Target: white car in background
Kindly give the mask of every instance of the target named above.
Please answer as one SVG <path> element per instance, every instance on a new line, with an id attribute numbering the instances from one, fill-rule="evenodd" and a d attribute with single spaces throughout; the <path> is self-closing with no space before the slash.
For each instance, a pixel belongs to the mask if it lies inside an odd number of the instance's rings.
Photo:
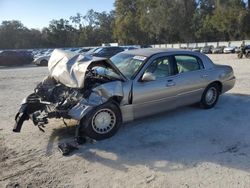
<path id="1" fill-rule="evenodd" d="M 51 53 L 52 53 L 54 49 L 46 49 L 48 50 L 43 50 L 39 52 L 35 55 L 33 63 L 38 66 L 47 66 L 48 64 L 49 58 L 50 60 Z"/>
<path id="2" fill-rule="evenodd" d="M 235 53 L 235 51 L 237 47 L 236 46 L 233 46 L 229 47 L 225 47 L 223 51 L 223 52 L 227 54 L 230 53 Z"/>
<path id="3" fill-rule="evenodd" d="M 50 57 L 50 55 L 44 55 L 46 56 L 41 56 L 34 59 L 33 63 L 38 66 L 48 66 L 48 62 Z"/>

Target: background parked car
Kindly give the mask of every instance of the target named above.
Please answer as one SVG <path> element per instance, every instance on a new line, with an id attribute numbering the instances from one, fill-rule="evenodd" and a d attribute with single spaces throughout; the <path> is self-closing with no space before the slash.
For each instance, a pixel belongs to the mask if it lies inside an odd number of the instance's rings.
<path id="1" fill-rule="evenodd" d="M 200 47 L 196 47 L 191 50 L 194 52 L 200 52 L 201 50 L 201 48 Z"/>
<path id="2" fill-rule="evenodd" d="M 211 54 L 212 52 L 213 46 L 206 46 L 202 48 L 201 49 L 201 53 L 207 54 Z"/>
<path id="3" fill-rule="evenodd" d="M 33 54 L 31 52 L 27 51 L 2 51 L 0 54 L 0 66 L 16 66 L 28 64 L 31 64 L 33 60 Z"/>
<path id="4" fill-rule="evenodd" d="M 131 50 L 138 49 L 138 47 L 132 46 L 122 46 L 125 51 L 127 50 Z"/>
<path id="5" fill-rule="evenodd" d="M 233 47 L 228 47 L 224 48 L 223 52 L 228 54 L 229 53 L 235 53 L 236 47 L 237 46 L 231 46 Z"/>
<path id="6" fill-rule="evenodd" d="M 94 49 L 87 52 L 86 55 L 92 55 L 98 57 L 102 57 L 109 58 L 125 50 L 121 47 L 115 47 L 111 46 L 113 47 L 99 47 Z"/>
<path id="7" fill-rule="evenodd" d="M 248 45 L 244 47 L 241 47 L 239 53 L 238 51 L 238 55 L 237 55 L 239 59 L 243 58 L 244 55 L 246 58 L 250 58 L 250 45 Z"/>
<path id="8" fill-rule="evenodd" d="M 219 46 L 217 47 L 212 49 L 212 53 L 215 54 L 222 54 L 225 47 L 226 46 Z"/>
<path id="9" fill-rule="evenodd" d="M 33 62 L 35 65 L 40 66 L 48 66 L 48 62 L 50 57 L 50 55 L 45 55 L 47 56 L 41 56 L 36 58 Z"/>
<path id="10" fill-rule="evenodd" d="M 152 46 L 150 45 L 140 45 L 140 48 L 152 48 Z"/>
<path id="11" fill-rule="evenodd" d="M 79 53 L 85 53 L 91 50 L 92 49 L 94 48 L 80 48 L 74 52 Z"/>

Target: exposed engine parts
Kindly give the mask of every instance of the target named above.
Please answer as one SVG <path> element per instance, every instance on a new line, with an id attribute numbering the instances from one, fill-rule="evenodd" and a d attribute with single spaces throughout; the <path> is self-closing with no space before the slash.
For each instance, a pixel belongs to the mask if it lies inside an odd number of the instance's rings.
<path id="1" fill-rule="evenodd" d="M 48 119 L 53 118 L 74 119 L 80 121 L 95 107 L 104 103 L 114 96 L 118 98 L 122 99 L 123 93 L 120 79 L 117 75 L 115 71 L 109 63 L 102 59 L 93 60 L 80 55 L 73 55 L 59 50 L 55 50 L 48 65 L 50 74 L 49 76 L 45 78 L 42 82 L 38 84 L 33 93 L 23 100 L 22 105 L 15 118 L 16 122 L 13 131 L 16 132 L 20 132 L 24 121 L 31 119 L 34 125 L 38 127 L 42 131 L 44 131 L 44 126 L 49 123 Z M 79 132 L 80 126 L 77 126 L 76 131 L 76 138 L 79 138 Z"/>

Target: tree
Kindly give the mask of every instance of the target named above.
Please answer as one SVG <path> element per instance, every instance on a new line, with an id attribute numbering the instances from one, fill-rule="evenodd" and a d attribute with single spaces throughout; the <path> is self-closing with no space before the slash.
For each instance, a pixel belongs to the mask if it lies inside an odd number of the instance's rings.
<path id="1" fill-rule="evenodd" d="M 72 41 L 74 41 L 74 34 L 76 29 L 70 25 L 68 20 L 61 19 L 59 20 L 52 20 L 50 23 L 48 28 L 46 29 L 45 30 L 47 37 L 47 41 L 49 41 L 50 45 L 54 46 L 55 47 L 65 47 L 70 46 L 72 45 Z"/>
<path id="2" fill-rule="evenodd" d="M 27 30 L 20 21 L 12 20 L 14 21 L 3 21 L 0 27 L 0 48 L 22 48 L 22 46 L 24 42 L 22 36 L 23 35 L 27 32 Z"/>
<path id="3" fill-rule="evenodd" d="M 231 0 L 227 1 L 223 0 L 217 0 L 217 3 L 212 18 L 211 16 L 211 21 L 214 28 L 216 29 L 217 33 L 220 33 L 220 39 L 225 40 L 238 40 L 242 38 L 242 31 L 243 33 L 242 26 L 243 20 L 245 16 L 246 12 L 245 7 L 246 7 L 244 2 L 240 0 Z"/>
<path id="4" fill-rule="evenodd" d="M 117 38 L 119 43 L 124 44 L 139 44 L 144 43 L 145 38 L 144 37 L 144 33 L 141 29 L 138 23 L 139 23 L 139 16 L 137 11 L 139 8 L 139 0 L 116 0 L 115 3 L 115 9 L 116 7 L 115 14 L 115 27 L 114 32 L 115 38 Z"/>
<path id="5" fill-rule="evenodd" d="M 29 29 L 23 25 L 20 21 L 4 21 L 0 26 L 0 48 L 36 48 L 40 47 L 47 48 L 61 47 L 94 46 L 101 45 L 102 43 L 119 42 L 119 44 L 142 44 L 165 43 L 210 41 L 229 40 L 241 40 L 250 38 L 250 10 L 249 1 L 243 0 L 115 0 L 115 10 L 108 12 L 97 12 L 90 10 L 84 15 L 78 13 L 67 20 L 66 19 L 52 20 L 49 26 L 41 30 Z"/>
<path id="6" fill-rule="evenodd" d="M 189 41 L 193 41 L 194 37 L 192 25 L 193 16 L 195 13 L 196 8 L 196 4 L 195 0 L 174 0 L 176 1 L 168 0 L 140 0 L 140 9 L 138 10 L 140 17 L 140 26 L 143 31 L 146 31 L 147 35 L 150 39 L 151 42 L 155 43 L 159 43 Z"/>
<path id="7" fill-rule="evenodd" d="M 197 5 L 195 0 L 180 0 L 176 2 L 175 8 L 175 12 L 176 12 L 175 16 L 178 16 L 180 20 L 180 40 L 184 42 L 191 42 L 195 39 L 194 32 L 192 25 L 193 21 L 194 14 L 195 16 L 196 7 Z"/>
<path id="8" fill-rule="evenodd" d="M 116 12 L 112 11 L 108 13 L 104 12 L 100 13 L 96 13 L 96 20 L 95 25 L 96 23 L 96 28 L 99 38 L 99 43 L 107 43 L 114 42 L 113 34 L 113 30 L 115 25 L 115 13 Z"/>

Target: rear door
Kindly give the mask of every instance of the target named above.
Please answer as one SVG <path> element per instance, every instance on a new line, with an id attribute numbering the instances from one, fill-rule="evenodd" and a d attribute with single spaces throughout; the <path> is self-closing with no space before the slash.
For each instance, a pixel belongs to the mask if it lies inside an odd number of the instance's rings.
<path id="1" fill-rule="evenodd" d="M 180 54 L 178 55 L 174 55 L 174 58 L 177 69 L 178 74 L 176 74 L 176 82 L 178 82 L 178 106 L 180 106 L 195 103 L 200 101 L 201 99 L 202 94 L 204 90 L 207 85 L 209 77 L 208 73 L 205 69 L 202 61 L 200 58 L 193 55 L 185 54 Z"/>

